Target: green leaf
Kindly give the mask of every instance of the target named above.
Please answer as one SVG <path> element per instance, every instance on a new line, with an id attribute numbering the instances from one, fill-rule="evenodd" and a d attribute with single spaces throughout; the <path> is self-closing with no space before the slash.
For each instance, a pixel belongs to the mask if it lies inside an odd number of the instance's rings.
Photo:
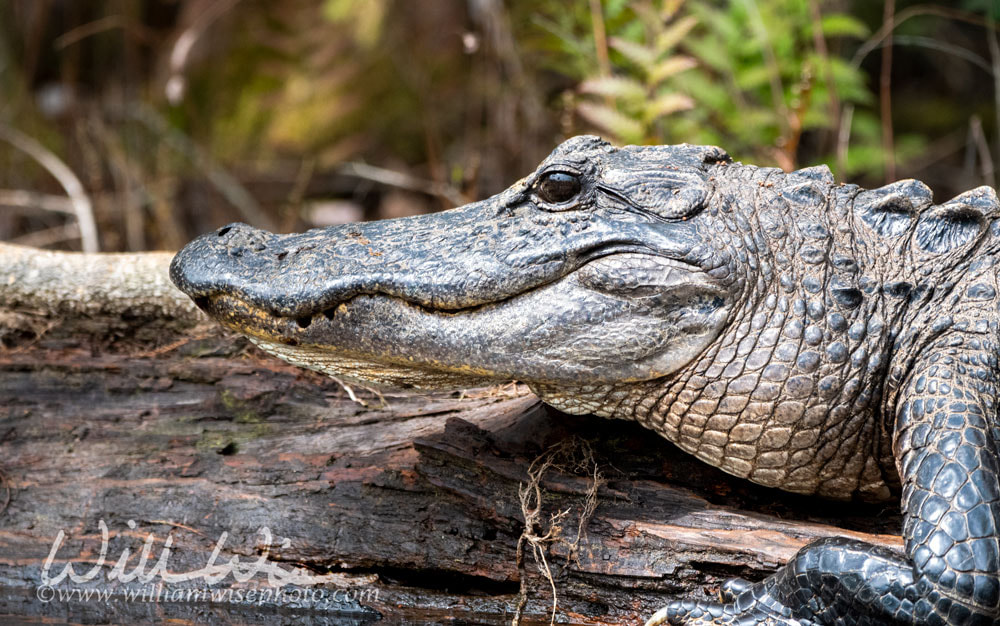
<path id="1" fill-rule="evenodd" d="M 658 12 L 652 4 L 644 2 L 637 2 L 633 1 L 628 4 L 630 4 L 630 8 L 635 14 L 638 19 L 635 21 L 645 24 L 656 24 L 662 21 Z"/>
<path id="2" fill-rule="evenodd" d="M 678 77 L 675 84 L 682 87 L 684 91 L 692 96 L 695 101 L 699 103 L 700 107 L 714 111 L 720 111 L 734 107 L 733 97 L 720 81 L 715 80 L 705 72 L 689 72 Z"/>
<path id="3" fill-rule="evenodd" d="M 882 128 L 879 116 L 875 112 L 858 109 L 852 117 L 852 123 L 850 131 L 852 144 L 857 139 L 866 142 L 874 143 L 880 145 Z"/>
<path id="4" fill-rule="evenodd" d="M 870 35 L 870 31 L 866 24 L 854 17 L 844 14 L 836 13 L 823 16 L 821 22 L 821 30 L 824 36 L 829 37 L 849 37 L 864 38 Z"/>
<path id="5" fill-rule="evenodd" d="M 648 72 L 655 62 L 657 56 L 654 50 L 643 45 L 617 37 L 613 37 L 609 39 L 609 45 L 639 67 Z"/>
<path id="6" fill-rule="evenodd" d="M 386 3 L 381 0 L 372 2 L 365 0 L 326 0 L 322 6 L 322 12 L 325 18 L 332 22 L 353 22 L 353 34 L 355 41 L 364 47 L 370 49 L 377 44 L 382 34 L 384 19 L 386 15 Z"/>
<path id="7" fill-rule="evenodd" d="M 831 57 L 829 61 L 838 94 L 842 101 L 863 104 L 871 104 L 875 98 L 866 84 L 866 75 L 859 69 L 842 59 Z M 825 80 L 825 73 L 820 75 L 821 79 Z"/>
<path id="8" fill-rule="evenodd" d="M 632 101 L 641 101 L 647 98 L 646 88 L 636 80 L 620 76 L 590 78 L 579 85 L 579 90 L 584 93 L 606 96 Z"/>
<path id="9" fill-rule="evenodd" d="M 850 145 L 847 150 L 846 169 L 849 176 L 863 175 L 873 178 L 881 178 L 885 159 L 884 153 L 880 146 L 876 145 Z"/>
<path id="10" fill-rule="evenodd" d="M 577 105 L 577 111 L 581 117 L 596 127 L 607 132 L 624 143 L 640 143 L 643 135 L 643 129 L 640 123 L 607 106 L 584 102 Z"/>
<path id="11" fill-rule="evenodd" d="M 811 106 L 803 113 L 801 121 L 803 130 L 820 129 L 832 128 L 833 124 L 829 112 L 829 108 L 826 101 L 821 102 L 813 102 Z"/>
<path id="12" fill-rule="evenodd" d="M 723 74 L 728 74 L 734 72 L 733 58 L 722 40 L 713 34 L 709 34 L 699 39 L 687 42 L 685 47 L 700 61 L 707 66 Z"/>
<path id="13" fill-rule="evenodd" d="M 658 96 L 654 101 L 650 103 L 645 112 L 647 122 L 651 122 L 662 117 L 667 116 L 680 111 L 688 110 L 694 107 L 694 102 L 689 96 L 678 93 L 669 93 Z"/>
<path id="14" fill-rule="evenodd" d="M 735 82 L 740 89 L 746 91 L 751 91 L 763 88 L 769 89 L 770 82 L 769 81 L 770 77 L 769 70 L 762 62 L 748 67 L 735 76 Z"/>
<path id="15" fill-rule="evenodd" d="M 897 162 L 904 162 L 918 158 L 926 154 L 928 146 L 928 138 L 920 134 L 909 133 L 895 136 L 895 154 Z"/>
<path id="16" fill-rule="evenodd" d="M 736 13 L 741 7 L 731 2 L 729 13 L 711 7 L 706 3 L 694 3 L 688 7 L 698 19 L 701 24 L 705 25 L 708 31 L 715 34 L 725 43 L 733 43 L 744 40 L 747 36 L 746 19 L 738 17 Z"/>
<path id="17" fill-rule="evenodd" d="M 680 55 L 674 55 L 658 63 L 649 71 L 649 82 L 653 85 L 657 85 L 666 79 L 681 72 L 697 67 L 698 63 L 694 58 Z"/>
<path id="18" fill-rule="evenodd" d="M 610 22 L 622 14 L 629 5 L 631 0 L 603 0 L 602 4 L 606 21 Z"/>
<path id="19" fill-rule="evenodd" d="M 669 20 L 679 11 L 685 0 L 664 0 L 661 11 L 661 15 L 664 20 Z"/>
<path id="20" fill-rule="evenodd" d="M 693 16 L 686 16 L 672 24 L 665 30 L 656 37 L 656 49 L 661 55 L 669 51 L 681 41 L 692 29 L 698 23 L 698 19 Z"/>

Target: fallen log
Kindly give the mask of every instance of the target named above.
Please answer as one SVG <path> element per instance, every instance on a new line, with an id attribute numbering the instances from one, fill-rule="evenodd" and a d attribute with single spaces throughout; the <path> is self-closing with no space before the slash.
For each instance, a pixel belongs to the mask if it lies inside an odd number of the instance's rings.
<path id="1" fill-rule="evenodd" d="M 635 623 L 674 596 L 703 597 L 732 575 L 761 580 L 813 538 L 849 535 L 893 548 L 901 545 L 896 507 L 835 503 L 785 494 L 739 481 L 682 453 L 664 440 L 632 423 L 568 416 L 543 406 L 520 385 L 431 395 L 350 393 L 338 382 L 276 361 L 207 320 L 165 278 L 169 255 L 86 255 L 53 253 L 0 245 L 0 616 L 92 623 L 132 623 L 170 619 L 238 623 L 261 619 L 347 623 L 468 620 L 506 624 L 521 606 L 525 622 L 548 622 L 552 613 L 560 623 L 605 624 Z"/>

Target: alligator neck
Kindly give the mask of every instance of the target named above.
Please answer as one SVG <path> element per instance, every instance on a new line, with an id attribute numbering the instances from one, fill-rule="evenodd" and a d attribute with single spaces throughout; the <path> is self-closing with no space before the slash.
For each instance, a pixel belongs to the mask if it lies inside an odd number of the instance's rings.
<path id="1" fill-rule="evenodd" d="M 547 402 L 565 411 L 634 420 L 657 432 L 687 452 L 730 473 L 767 485 L 795 492 L 841 498 L 886 499 L 898 481 L 891 451 L 891 429 L 882 414 L 885 383 L 896 332 L 906 305 L 905 294 L 887 295 L 882 291 L 895 288 L 885 268 L 864 266 L 866 244 L 849 238 L 849 229 L 837 229 L 833 218 L 828 224 L 799 223 L 795 232 L 783 233 L 782 247 L 760 255 L 760 273 L 775 272 L 780 278 L 763 277 L 746 301 L 727 330 L 700 357 L 670 377 L 649 381 L 571 389 L 535 385 L 536 391 Z M 802 266 L 810 245 L 824 245 L 826 262 Z M 758 185 L 757 206 L 778 201 L 765 185 Z M 837 293 L 837 284 L 857 286 Z M 822 241 L 808 235 L 826 230 Z"/>

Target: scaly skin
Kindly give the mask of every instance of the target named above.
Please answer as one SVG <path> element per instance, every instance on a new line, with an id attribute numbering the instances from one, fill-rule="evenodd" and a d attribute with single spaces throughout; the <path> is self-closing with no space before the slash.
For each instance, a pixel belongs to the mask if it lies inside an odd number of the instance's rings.
<path id="1" fill-rule="evenodd" d="M 534 173 L 496 197 L 440 214 L 315 230 L 299 235 L 273 235 L 235 224 L 199 238 L 179 253 L 172 266 L 172 279 L 208 313 L 285 360 L 320 371 L 388 385 L 438 388 L 514 379 L 527 382 L 544 401 L 566 412 L 636 420 L 707 462 L 761 484 L 830 498 L 882 500 L 900 492 L 905 522 L 903 555 L 847 539 L 818 541 L 806 547 L 774 576 L 756 585 L 733 580 L 717 602 L 674 602 L 653 616 L 653 624 L 1000 624 L 1000 417 L 997 412 L 997 261 L 1000 257 L 1000 205 L 993 190 L 982 187 L 935 206 L 925 185 L 907 180 L 874 190 L 835 184 L 825 167 L 789 173 L 732 163 L 721 149 L 703 146 L 613 147 L 591 136 L 565 141 Z"/>

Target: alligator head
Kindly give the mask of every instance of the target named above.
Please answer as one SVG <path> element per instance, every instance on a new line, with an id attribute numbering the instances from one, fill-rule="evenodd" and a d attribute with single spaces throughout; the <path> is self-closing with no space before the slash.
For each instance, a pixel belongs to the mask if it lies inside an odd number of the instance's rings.
<path id="1" fill-rule="evenodd" d="M 437 214 L 316 229 L 300 234 L 276 235 L 236 223 L 198 238 L 178 253 L 171 266 L 172 280 L 214 319 L 252 339 L 259 347 L 299 366 L 386 386 L 441 389 L 517 379 L 537 387 L 638 382 L 670 375 L 694 359 L 720 333 L 745 288 L 725 243 L 728 221 L 713 203 L 712 171 L 730 160 L 720 148 L 687 145 L 615 148 L 595 137 L 583 136 L 565 141 L 531 174 L 495 197 Z"/>

